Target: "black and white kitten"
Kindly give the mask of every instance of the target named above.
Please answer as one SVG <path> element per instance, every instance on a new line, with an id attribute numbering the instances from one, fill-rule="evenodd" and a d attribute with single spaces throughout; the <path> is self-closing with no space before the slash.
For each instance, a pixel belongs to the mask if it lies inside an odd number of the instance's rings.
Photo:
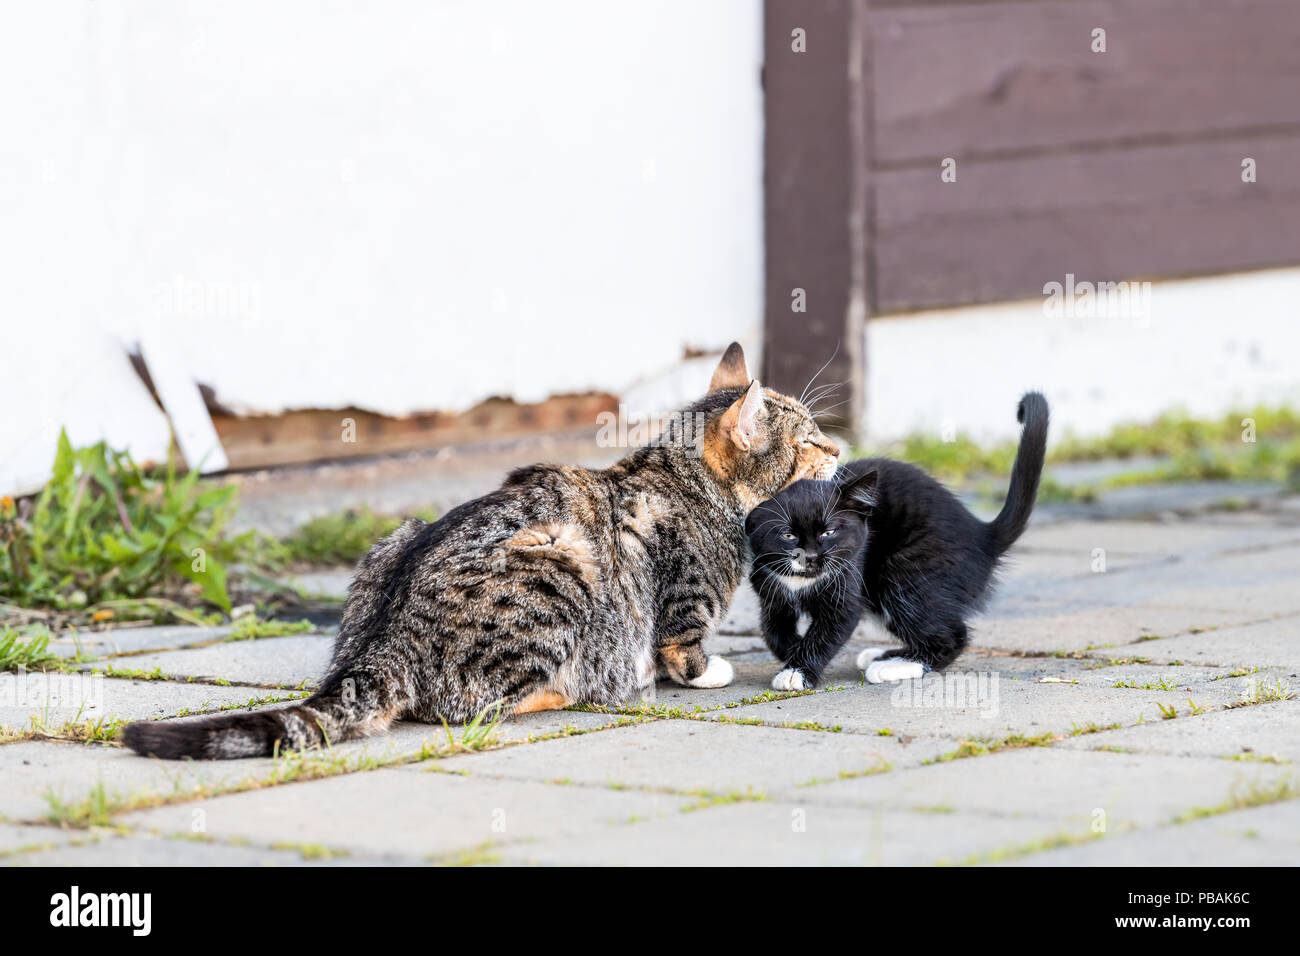
<path id="1" fill-rule="evenodd" d="M 1017 413 L 1022 432 L 1005 505 L 990 523 L 979 521 L 939 482 L 914 465 L 883 458 L 860 459 L 842 466 L 831 481 L 800 480 L 754 508 L 746 519 L 746 531 L 753 559 L 750 580 L 760 599 L 764 640 L 785 667 L 773 680 L 774 689 L 795 690 L 816 686 L 826 665 L 850 637 L 864 612 L 873 613 L 904 644 L 904 648 L 863 650 L 856 661 L 870 683 L 909 679 L 949 665 L 968 644 L 966 617 L 983 607 L 999 559 L 1024 531 L 1034 504 L 1045 454 L 1049 409 L 1043 395 L 1032 391 L 1021 398 Z"/>

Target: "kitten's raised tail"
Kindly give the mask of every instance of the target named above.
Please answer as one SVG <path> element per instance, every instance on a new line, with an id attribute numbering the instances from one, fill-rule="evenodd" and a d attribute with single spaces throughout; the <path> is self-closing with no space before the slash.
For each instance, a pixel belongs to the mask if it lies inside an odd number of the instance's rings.
<path id="1" fill-rule="evenodd" d="M 198 720 L 156 721 L 135 721 L 123 728 L 122 743 L 141 755 L 169 759 L 226 759 L 272 755 L 290 749 L 304 749 L 383 731 L 393 719 L 395 708 L 385 704 L 381 690 L 374 681 L 356 671 L 328 681 L 315 695 L 291 707 L 215 716 Z"/>
<path id="2" fill-rule="evenodd" d="M 1007 498 L 1001 511 L 988 525 L 997 555 L 1004 553 L 1021 535 L 1026 527 L 1035 502 L 1045 456 L 1046 442 L 1049 419 L 1049 407 L 1043 395 L 1037 392 L 1028 392 L 1021 398 L 1017 411 L 1017 417 L 1022 426 L 1021 438 L 1013 468 Z"/>

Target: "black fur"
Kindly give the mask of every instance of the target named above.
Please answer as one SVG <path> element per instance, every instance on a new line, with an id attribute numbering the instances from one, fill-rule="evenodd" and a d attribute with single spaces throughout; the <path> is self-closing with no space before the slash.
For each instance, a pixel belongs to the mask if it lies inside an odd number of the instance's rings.
<path id="1" fill-rule="evenodd" d="M 988 524 L 977 519 L 939 482 L 914 465 L 883 458 L 860 459 L 842 466 L 832 481 L 799 481 L 754 509 L 747 518 L 746 531 L 753 559 L 751 582 L 760 598 L 764 640 L 785 666 L 801 672 L 803 686 L 816 686 L 826 665 L 850 638 L 864 611 L 878 615 L 904 645 L 880 656 L 919 662 L 928 670 L 948 666 L 968 644 L 967 617 L 984 606 L 999 559 L 1024 531 L 1033 507 L 1044 460 L 1049 413 L 1044 396 L 1030 391 L 1021 400 L 1017 416 L 1023 427 L 1007 497 L 1001 512 Z M 806 614 L 808 630 L 801 636 L 795 624 Z"/>

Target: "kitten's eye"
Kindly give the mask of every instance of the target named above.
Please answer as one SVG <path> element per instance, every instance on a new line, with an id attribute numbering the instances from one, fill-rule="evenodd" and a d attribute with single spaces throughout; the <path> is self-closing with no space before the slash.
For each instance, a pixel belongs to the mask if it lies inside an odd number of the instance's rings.
<path id="1" fill-rule="evenodd" d="M 836 533 L 834 529 L 826 529 L 820 536 L 824 538 L 833 536 Z"/>
<path id="2" fill-rule="evenodd" d="M 790 541 L 796 540 L 796 535 L 790 532 L 786 532 L 781 535 L 782 539 Z"/>

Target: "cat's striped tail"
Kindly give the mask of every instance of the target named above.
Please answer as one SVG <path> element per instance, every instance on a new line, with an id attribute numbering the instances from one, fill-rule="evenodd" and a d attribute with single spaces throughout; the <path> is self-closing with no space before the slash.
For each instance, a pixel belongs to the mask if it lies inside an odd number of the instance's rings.
<path id="1" fill-rule="evenodd" d="M 123 744 L 142 755 L 166 759 L 225 759 L 266 756 L 292 749 L 300 750 L 384 731 L 397 711 L 374 679 L 355 671 L 332 680 L 312 697 L 289 707 L 220 715 L 196 720 L 142 721 L 130 722 L 122 731 Z"/>
<path id="2" fill-rule="evenodd" d="M 1044 462 L 1049 418 L 1049 406 L 1043 395 L 1037 392 L 1028 392 L 1022 397 L 1017 410 L 1017 417 L 1022 426 L 1021 438 L 1013 467 L 1007 498 L 1001 511 L 988 525 L 996 555 L 1001 555 L 1018 539 L 1025 529 L 1034 505 Z"/>

